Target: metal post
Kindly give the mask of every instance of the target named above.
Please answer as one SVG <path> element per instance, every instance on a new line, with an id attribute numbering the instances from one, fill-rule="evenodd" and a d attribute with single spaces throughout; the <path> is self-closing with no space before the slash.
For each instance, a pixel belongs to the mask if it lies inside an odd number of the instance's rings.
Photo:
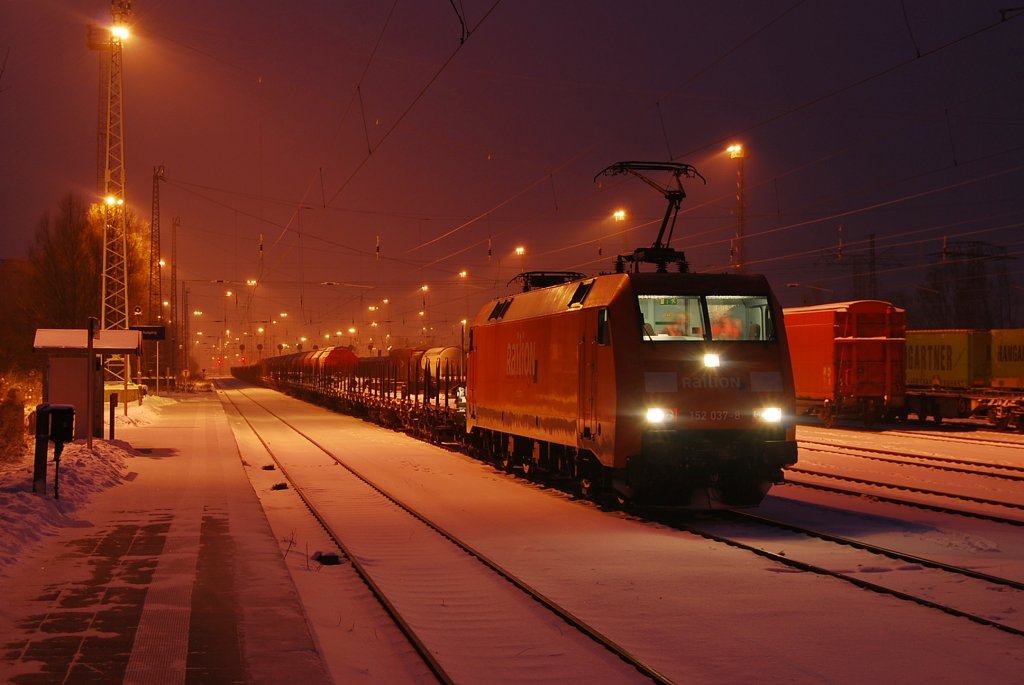
<path id="1" fill-rule="evenodd" d="M 35 421 L 36 419 L 33 483 L 33 492 L 39 494 L 45 494 L 45 490 L 49 433 L 49 403 L 43 403 L 36 406 Z"/>
<path id="2" fill-rule="evenodd" d="M 113 392 L 110 396 L 109 419 L 109 441 L 114 441 L 115 437 L 116 408 L 118 401 L 118 394 Z"/>
<path id="3" fill-rule="evenodd" d="M 93 342 L 95 329 L 96 317 L 89 317 L 88 323 L 87 344 L 87 371 L 86 375 L 87 391 L 86 431 L 87 435 L 87 446 L 90 451 L 94 448 L 92 442 L 93 437 L 94 409 L 95 396 L 94 395 L 94 367 L 95 363 Z"/>

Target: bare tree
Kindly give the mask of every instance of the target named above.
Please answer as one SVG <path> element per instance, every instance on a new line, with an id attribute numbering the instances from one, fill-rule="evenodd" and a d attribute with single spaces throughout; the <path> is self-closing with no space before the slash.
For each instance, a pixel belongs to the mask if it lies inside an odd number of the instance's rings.
<path id="1" fill-rule="evenodd" d="M 28 252 L 31 269 L 31 297 L 34 321 L 38 327 L 69 328 L 84 328 L 90 316 L 101 319 L 102 295 L 102 263 L 104 212 L 102 205 L 89 203 L 79 196 L 70 193 L 62 199 L 54 216 L 44 215 L 37 226 L 33 244 Z M 148 244 L 141 237 L 147 233 L 132 212 L 128 213 L 127 226 L 129 310 L 146 303 L 148 282 Z"/>
<path id="2" fill-rule="evenodd" d="M 90 203 L 79 195 L 68 193 L 58 204 L 56 211 L 45 213 L 38 221 L 26 260 L 7 259 L 0 262 L 0 307 L 0 370 L 38 367 L 42 360 L 32 353 L 32 343 L 36 328 L 85 328 L 90 316 L 100 319 L 102 291 L 103 206 Z M 142 225 L 130 211 L 127 218 L 128 236 L 129 309 L 146 304 L 148 295 L 148 227 Z"/>
<path id="3" fill-rule="evenodd" d="M 103 241 L 101 212 L 97 209 L 91 210 L 89 204 L 80 196 L 68 194 L 60 202 L 54 215 L 44 214 L 37 225 L 33 243 L 29 249 L 29 261 L 31 268 L 29 300 L 31 304 L 31 317 L 36 327 L 57 328 L 82 328 L 90 316 L 100 318 L 102 285 L 101 278 Z"/>
<path id="4" fill-rule="evenodd" d="M 6 296 L 0 297 L 0 319 L 3 323 L 0 327 L 0 371 L 6 372 L 17 369 L 27 369 L 40 366 L 42 360 L 36 358 L 32 350 L 32 344 L 34 329 L 28 314 L 29 308 L 27 298 L 30 268 L 26 259 L 0 259 L 0 292 Z"/>

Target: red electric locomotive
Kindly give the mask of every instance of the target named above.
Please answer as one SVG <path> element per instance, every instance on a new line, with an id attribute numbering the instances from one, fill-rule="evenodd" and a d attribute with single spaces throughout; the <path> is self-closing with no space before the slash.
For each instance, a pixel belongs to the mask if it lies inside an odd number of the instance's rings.
<path id="1" fill-rule="evenodd" d="M 689 165 L 623 161 L 604 172 L 638 174 L 643 170 L 670 170 L 678 187 L 663 189 L 670 206 L 655 244 L 619 258 L 617 273 L 576 280 L 499 299 L 482 309 L 471 326 L 469 339 L 466 424 L 472 447 L 483 456 L 527 472 L 535 468 L 578 480 L 585 493 L 610 492 L 637 502 L 708 508 L 757 505 L 773 483 L 782 480 L 782 468 L 796 462 L 794 386 L 780 307 L 764 276 L 687 273 L 685 257 L 662 240 L 683 196 L 679 176 L 697 174 Z M 640 264 L 655 264 L 655 272 L 640 272 Z"/>

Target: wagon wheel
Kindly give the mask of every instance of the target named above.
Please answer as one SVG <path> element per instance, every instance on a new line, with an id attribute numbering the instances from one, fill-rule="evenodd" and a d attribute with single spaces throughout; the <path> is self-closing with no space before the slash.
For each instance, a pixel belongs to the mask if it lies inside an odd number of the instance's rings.
<path id="1" fill-rule="evenodd" d="M 534 480 L 537 474 L 536 464 L 529 458 L 525 458 L 520 465 L 523 477 L 530 480 Z"/>
<path id="2" fill-rule="evenodd" d="M 498 466 L 506 473 L 512 473 L 515 465 L 515 461 L 512 454 L 511 454 L 506 450 L 502 450 L 497 459 Z"/>
<path id="3" fill-rule="evenodd" d="M 823 407 L 821 417 L 826 427 L 830 428 L 834 427 L 836 416 L 832 404 L 826 401 Z"/>
<path id="4" fill-rule="evenodd" d="M 866 403 L 863 410 L 863 421 L 865 429 L 870 430 L 879 417 L 879 413 L 876 401 L 872 400 Z"/>
<path id="5" fill-rule="evenodd" d="M 957 400 L 957 412 L 959 418 L 967 418 L 970 414 L 970 408 L 968 400 L 962 397 Z"/>

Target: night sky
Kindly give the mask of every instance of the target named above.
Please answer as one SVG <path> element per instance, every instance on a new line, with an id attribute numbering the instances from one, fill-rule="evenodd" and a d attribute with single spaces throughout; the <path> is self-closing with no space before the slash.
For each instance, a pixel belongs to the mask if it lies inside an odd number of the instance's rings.
<path id="1" fill-rule="evenodd" d="M 169 260 L 173 217 L 179 217 L 177 275 L 190 291 L 189 309 L 204 311 L 192 327 L 214 338 L 225 319 L 235 335 L 274 325 L 271 345 L 307 336 L 307 344 L 380 344 L 387 330 L 397 343 L 414 342 L 425 324 L 436 343 L 458 342 L 460 323 L 487 299 L 516 289 L 506 285 L 521 270 L 609 271 L 615 254 L 654 242 L 665 200 L 635 177 L 593 177 L 620 159 L 692 163 L 708 180 L 691 179 L 672 242 L 699 272 L 730 270 L 730 245 L 736 230 L 736 163 L 724 150 L 731 142 L 745 145 L 746 269 L 766 274 L 785 304 L 862 296 L 874 236 L 875 295 L 912 305 L 930 264 L 979 240 L 1020 296 L 1024 192 L 1024 10 L 1001 14 L 1002 1 L 745 2 L 484 0 L 268 1 L 136 0 L 123 62 L 128 205 L 148 224 L 155 165 L 167 169 L 160 190 L 162 253 Z M 0 258 L 23 257 L 37 222 L 69 191 L 96 196 L 98 54 L 86 45 L 86 25 L 109 25 L 110 5 L 102 0 L 0 0 Z"/>

